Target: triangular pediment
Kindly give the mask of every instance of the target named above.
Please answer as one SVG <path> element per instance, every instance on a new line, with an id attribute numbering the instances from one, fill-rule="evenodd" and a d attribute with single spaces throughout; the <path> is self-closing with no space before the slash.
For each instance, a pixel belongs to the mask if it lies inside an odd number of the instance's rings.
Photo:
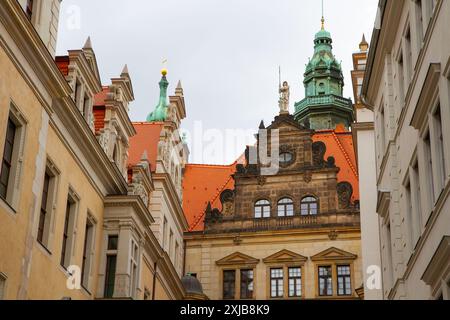
<path id="1" fill-rule="evenodd" d="M 311 257 L 312 262 L 313 261 L 326 261 L 331 260 L 335 261 L 344 260 L 353 260 L 357 259 L 357 255 L 345 251 L 334 247 L 332 247 Z"/>
<path id="2" fill-rule="evenodd" d="M 305 257 L 301 255 L 288 250 L 282 250 L 264 259 L 263 258 L 264 263 L 303 263 L 307 261 L 307 257 Z"/>
<path id="3" fill-rule="evenodd" d="M 259 264 L 260 260 L 244 254 L 239 252 L 236 252 L 222 259 L 217 261 L 216 264 L 220 266 L 241 265 L 254 265 Z"/>

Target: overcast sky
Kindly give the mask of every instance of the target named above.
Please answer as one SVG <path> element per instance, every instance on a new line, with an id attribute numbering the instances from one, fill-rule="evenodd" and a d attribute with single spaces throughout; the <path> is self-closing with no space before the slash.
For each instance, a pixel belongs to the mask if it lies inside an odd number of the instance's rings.
<path id="1" fill-rule="evenodd" d="M 262 118 L 269 125 L 278 111 L 278 65 L 282 67 L 282 78 L 291 84 L 291 113 L 294 103 L 304 98 L 303 75 L 308 58 L 312 56 L 314 34 L 320 30 L 321 0 L 89 0 L 63 0 L 57 54 L 66 54 L 67 50 L 81 48 L 87 37 L 91 36 L 98 62 L 103 84 L 109 84 L 109 78 L 119 76 L 124 64 L 128 65 L 135 93 L 135 100 L 131 106 L 130 116 L 133 121 L 143 121 L 157 103 L 159 92 L 158 85 L 163 58 L 168 60 L 169 94 L 173 94 L 178 80 L 182 81 L 186 100 L 187 116 L 183 123 L 183 127 L 193 133 L 196 122 L 201 121 L 203 130 L 216 129 L 223 133 L 228 129 L 243 129 L 255 132 Z M 370 42 L 378 0 L 325 0 L 326 29 L 331 32 L 334 43 L 334 53 L 338 60 L 342 60 L 346 87 L 344 94 L 347 98 L 352 96 L 350 72 L 352 67 L 351 54 L 358 49 L 363 32 Z M 223 152 L 193 152 L 190 162 L 231 163 L 243 151 L 248 141 L 238 140 L 235 147 L 217 139 L 212 143 Z M 80 24 L 74 24 L 74 13 L 80 12 L 79 19 Z"/>

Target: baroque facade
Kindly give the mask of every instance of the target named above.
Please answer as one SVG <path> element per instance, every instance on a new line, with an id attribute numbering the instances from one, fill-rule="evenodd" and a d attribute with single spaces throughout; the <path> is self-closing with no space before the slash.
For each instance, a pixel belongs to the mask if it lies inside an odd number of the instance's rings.
<path id="1" fill-rule="evenodd" d="M 376 165 L 377 208 L 380 235 L 383 299 L 450 299 L 450 252 L 449 248 L 450 220 L 450 54 L 448 22 L 450 18 L 450 2 L 443 0 L 426 0 L 404 1 L 380 0 L 379 11 L 367 63 L 366 74 L 362 90 L 362 101 L 366 108 L 374 112 L 376 150 L 372 157 Z"/>
<path id="2" fill-rule="evenodd" d="M 138 141 L 144 127 L 131 122 L 128 115 L 129 105 L 134 99 L 132 81 L 127 67 L 106 86 L 101 83 L 95 52 L 89 38 L 82 49 L 69 51 L 67 55 L 55 57 L 55 52 L 60 0 L 6 0 L 0 2 L 0 68 L 2 76 L 0 116 L 0 299 L 183 299 L 186 293 L 181 280 L 183 273 L 183 232 L 188 229 L 181 205 L 181 183 L 180 174 L 185 158 L 182 152 L 174 155 L 166 152 L 178 138 L 175 130 L 185 115 L 182 87 L 178 88 L 175 96 L 165 102 L 171 118 L 158 124 L 159 130 L 154 139 L 142 146 Z M 169 168 L 171 163 L 177 163 L 177 173 Z"/>
<path id="3" fill-rule="evenodd" d="M 331 51 L 331 35 L 323 28 L 315 37 L 315 55 L 305 74 L 306 99 L 298 104 L 295 116 L 288 113 L 289 87 L 286 81 L 280 89 L 280 113 L 267 128 L 262 121 L 259 127 L 256 146 L 247 148 L 244 158 L 229 166 L 219 166 L 187 164 L 183 181 L 184 195 L 183 206 L 190 225 L 190 231 L 185 234 L 186 244 L 186 272 L 196 277 L 202 285 L 204 294 L 213 299 L 360 299 L 362 282 L 358 177 L 351 133 L 348 129 L 353 117 L 352 103 L 342 97 L 343 77 L 341 69 Z M 277 169 L 272 173 L 265 158 L 269 153 Z M 317 90 L 325 90 L 317 93 L 311 84 L 317 84 Z M 341 101 L 345 106 L 344 110 L 338 108 Z"/>

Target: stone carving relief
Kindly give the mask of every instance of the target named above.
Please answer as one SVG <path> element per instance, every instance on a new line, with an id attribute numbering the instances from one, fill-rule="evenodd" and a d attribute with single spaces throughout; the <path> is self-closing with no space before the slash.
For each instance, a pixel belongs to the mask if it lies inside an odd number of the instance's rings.
<path id="1" fill-rule="evenodd" d="M 312 147 L 313 155 L 313 164 L 314 166 L 323 167 L 325 162 L 324 159 L 324 158 L 326 151 L 326 146 L 323 142 L 319 141 L 314 143 L 313 143 Z"/>
<path id="2" fill-rule="evenodd" d="M 223 191 L 220 197 L 220 198 L 222 205 L 222 215 L 226 217 L 233 216 L 235 211 L 234 206 L 234 193 L 232 190 L 226 189 L 228 190 Z"/>
<path id="3" fill-rule="evenodd" d="M 347 182 L 342 182 L 337 185 L 337 189 L 339 206 L 340 209 L 349 209 L 351 206 L 351 198 L 353 194 L 353 188 L 351 184 Z"/>

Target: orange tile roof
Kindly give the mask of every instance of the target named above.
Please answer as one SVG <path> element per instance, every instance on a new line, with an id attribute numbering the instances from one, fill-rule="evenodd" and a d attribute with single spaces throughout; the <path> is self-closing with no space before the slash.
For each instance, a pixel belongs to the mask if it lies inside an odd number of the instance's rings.
<path id="1" fill-rule="evenodd" d="M 95 133 L 99 133 L 97 132 L 104 128 L 104 122 L 106 114 L 105 106 L 105 102 L 107 95 L 110 91 L 109 92 L 109 87 L 105 86 L 104 85 L 101 92 L 100 92 L 94 96 L 94 100 L 93 111 L 94 119 Z"/>
<path id="2" fill-rule="evenodd" d="M 183 206 L 184 212 L 189 224 L 189 231 L 200 231 L 204 229 L 204 215 L 208 202 L 211 202 L 213 208 L 221 209 L 220 194 L 227 189 L 234 189 L 234 180 L 232 177 L 236 170 L 236 163 L 226 166 L 190 164 L 186 165 L 183 180 Z"/>
<path id="3" fill-rule="evenodd" d="M 59 56 L 55 58 L 55 62 L 57 66 L 61 72 L 64 76 L 68 76 L 69 71 L 68 68 L 70 61 L 69 56 Z"/>
<path id="4" fill-rule="evenodd" d="M 129 166 L 134 165 L 140 162 L 144 153 L 147 152 L 148 161 L 149 161 L 153 173 L 156 169 L 156 162 L 157 158 L 158 144 L 160 140 L 160 135 L 164 124 L 159 122 L 157 123 L 147 123 L 140 122 L 136 123 L 132 123 L 136 131 L 136 135 L 130 138 L 130 143 L 128 164 Z"/>
<path id="5" fill-rule="evenodd" d="M 220 195 L 225 189 L 234 189 L 234 181 L 232 177 L 236 170 L 236 164 L 242 162 L 242 157 L 239 157 L 240 161 L 228 166 L 203 165 L 195 164 L 188 164 L 185 170 L 183 182 L 183 208 L 190 227 L 188 231 L 200 231 L 204 230 L 204 215 L 208 202 L 211 202 L 213 208 L 217 208 L 221 211 Z M 359 187 L 357 167 L 355 154 L 354 154 L 352 133 L 339 130 L 338 132 L 329 130 L 327 131 L 320 131 L 313 135 L 313 141 L 321 141 L 325 143 L 327 147 L 327 151 L 325 155 L 325 159 L 331 156 L 335 158 L 336 164 L 340 169 L 338 176 L 338 182 L 346 181 L 352 184 L 354 190 L 352 201 L 359 200 Z"/>
<path id="6" fill-rule="evenodd" d="M 340 172 L 338 174 L 338 182 L 349 182 L 353 187 L 353 192 L 352 201 L 359 200 L 359 178 L 357 168 L 356 158 L 353 146 L 353 137 L 351 132 L 336 132 L 332 130 L 317 131 L 313 137 L 313 142 L 320 141 L 325 143 L 327 147 L 325 158 L 326 159 L 332 155 L 336 161 L 336 166 L 340 168 Z"/>

